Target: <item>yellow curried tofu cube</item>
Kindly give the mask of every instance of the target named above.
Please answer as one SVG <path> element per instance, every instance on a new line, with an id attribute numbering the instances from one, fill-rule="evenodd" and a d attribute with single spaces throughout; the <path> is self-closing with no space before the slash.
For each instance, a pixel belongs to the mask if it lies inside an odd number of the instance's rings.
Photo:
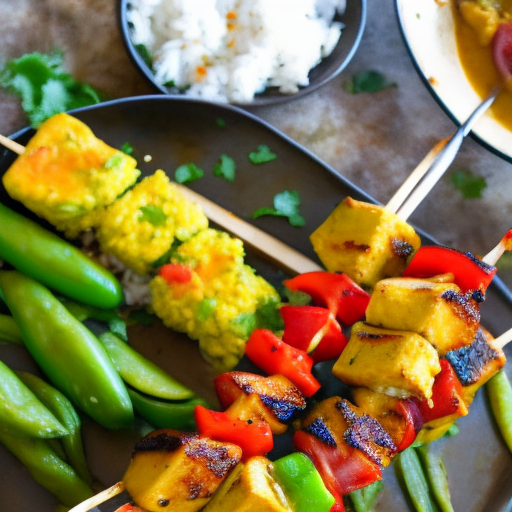
<path id="1" fill-rule="evenodd" d="M 29 209 L 55 226 L 69 237 L 74 237 L 82 231 L 96 226 L 97 217 L 102 208 L 112 203 L 122 193 L 136 181 L 140 173 L 136 168 L 136 160 L 99 140 L 85 124 L 63 112 L 50 118 L 42 124 L 27 145 L 24 153 L 19 156 L 3 176 L 3 184 L 9 195 L 23 204 Z"/>
<path id="2" fill-rule="evenodd" d="M 320 227 L 313 232 L 310 237 L 314 250 L 327 269 L 332 272 L 343 272 L 363 287 L 371 288 L 381 279 L 398 275 L 402 273 L 410 256 L 420 247 L 420 238 L 411 226 L 383 207 L 360 201 L 347 197 L 333 211 Z"/>
<path id="3" fill-rule="evenodd" d="M 430 280 L 414 278 L 390 278 L 381 281 L 376 285 L 366 312 L 366 323 L 385 328 L 416 332 L 429 341 L 436 349 L 441 356 L 452 350 L 471 344 L 475 337 L 479 326 L 480 316 L 478 309 L 473 301 L 460 293 L 460 289 L 453 283 L 434 282 Z"/>
<path id="4" fill-rule="evenodd" d="M 137 505 L 150 512 L 196 512 L 205 506 L 225 479 L 241 460 L 241 449 L 234 444 L 216 441 L 193 434 L 170 430 L 160 430 L 150 433 L 137 444 L 130 464 L 123 478 L 124 486 Z"/>
<path id="5" fill-rule="evenodd" d="M 372 326 L 359 322 L 353 326 L 350 340 L 332 370 L 333 374 L 345 383 L 352 386 L 364 386 L 376 391 L 401 398 L 405 398 L 412 395 L 422 399 L 430 399 L 435 376 L 441 369 L 437 353 L 430 343 L 416 333 L 384 329 Z"/>
<path id="6" fill-rule="evenodd" d="M 272 463 L 266 457 L 251 457 L 245 464 L 240 463 L 220 487 L 211 500 L 202 512 L 291 512 L 292 509 L 282 489 L 274 478 Z"/>

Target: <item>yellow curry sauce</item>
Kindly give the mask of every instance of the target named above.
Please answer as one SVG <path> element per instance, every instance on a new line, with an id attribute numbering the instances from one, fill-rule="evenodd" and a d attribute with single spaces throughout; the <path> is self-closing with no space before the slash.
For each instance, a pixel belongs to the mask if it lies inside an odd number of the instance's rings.
<path id="1" fill-rule="evenodd" d="M 500 83 L 500 77 L 493 61 L 490 42 L 492 35 L 500 22 L 506 19 L 512 19 L 512 0 L 503 0 L 491 2 L 470 0 L 452 0 L 456 40 L 460 61 L 468 79 L 475 90 L 482 98 L 488 95 L 495 86 Z M 490 110 L 495 119 L 507 128 L 512 130 L 512 91 L 505 90 L 501 93 L 492 106 Z"/>

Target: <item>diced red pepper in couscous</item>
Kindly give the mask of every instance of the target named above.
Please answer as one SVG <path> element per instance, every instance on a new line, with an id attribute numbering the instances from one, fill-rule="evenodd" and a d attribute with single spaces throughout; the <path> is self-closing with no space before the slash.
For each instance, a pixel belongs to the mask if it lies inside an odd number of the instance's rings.
<path id="1" fill-rule="evenodd" d="M 175 240 L 184 241 L 198 231 L 205 229 L 208 225 L 208 220 L 199 206 L 185 198 L 161 169 L 145 178 L 131 190 L 107 208 L 101 218 L 97 233 L 101 251 L 113 255 L 129 268 L 142 275 L 148 274 L 154 267 L 154 262 L 164 257 L 171 249 Z"/>
<path id="2" fill-rule="evenodd" d="M 190 338 L 198 340 L 200 349 L 205 359 L 220 369 L 226 370 L 235 366 L 243 355 L 247 339 L 255 326 L 257 308 L 270 302 L 279 303 L 279 296 L 273 287 L 260 276 L 255 275 L 254 270 L 243 262 L 244 250 L 241 240 L 231 237 L 226 233 L 209 228 L 198 233 L 176 249 L 171 258 L 171 263 L 187 264 L 192 270 L 191 280 L 181 283 L 177 282 L 172 285 L 162 276 L 156 276 L 150 283 L 152 295 L 152 306 L 155 312 L 163 321 L 165 325 L 180 332 L 185 332 Z"/>

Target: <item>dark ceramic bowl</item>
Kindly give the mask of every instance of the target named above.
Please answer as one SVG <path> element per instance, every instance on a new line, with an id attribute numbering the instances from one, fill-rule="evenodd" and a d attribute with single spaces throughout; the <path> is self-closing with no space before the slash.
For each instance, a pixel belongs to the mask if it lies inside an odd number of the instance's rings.
<path id="1" fill-rule="evenodd" d="M 332 53 L 311 70 L 309 76 L 309 85 L 302 88 L 295 94 L 285 94 L 280 92 L 275 88 L 268 88 L 263 93 L 257 94 L 252 102 L 238 105 L 246 107 L 266 105 L 279 103 L 301 97 L 317 89 L 340 73 L 348 64 L 354 55 L 360 43 L 366 22 L 367 0 L 347 0 L 346 9 L 343 15 L 335 18 L 336 21 L 340 21 L 344 26 L 340 39 Z M 156 82 L 152 71 L 144 59 L 134 46 L 131 37 L 131 29 L 127 14 L 130 7 L 130 0 L 119 0 L 118 4 L 120 28 L 127 51 L 133 63 L 156 91 L 169 95 L 177 96 L 179 94 Z"/>

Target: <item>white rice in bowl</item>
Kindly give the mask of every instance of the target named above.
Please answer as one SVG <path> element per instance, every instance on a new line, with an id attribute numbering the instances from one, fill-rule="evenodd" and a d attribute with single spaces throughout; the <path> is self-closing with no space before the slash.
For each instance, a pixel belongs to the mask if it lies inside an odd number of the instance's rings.
<path id="1" fill-rule="evenodd" d="M 293 94 L 309 83 L 308 72 L 333 51 L 341 34 L 342 24 L 333 20 L 335 14 L 344 12 L 346 0 L 132 0 L 127 19 L 133 27 L 132 36 L 133 45 L 144 45 L 152 56 L 155 79 L 161 85 L 182 91 L 188 96 L 221 102 L 246 103 L 268 87 L 277 87 L 281 93 Z"/>

